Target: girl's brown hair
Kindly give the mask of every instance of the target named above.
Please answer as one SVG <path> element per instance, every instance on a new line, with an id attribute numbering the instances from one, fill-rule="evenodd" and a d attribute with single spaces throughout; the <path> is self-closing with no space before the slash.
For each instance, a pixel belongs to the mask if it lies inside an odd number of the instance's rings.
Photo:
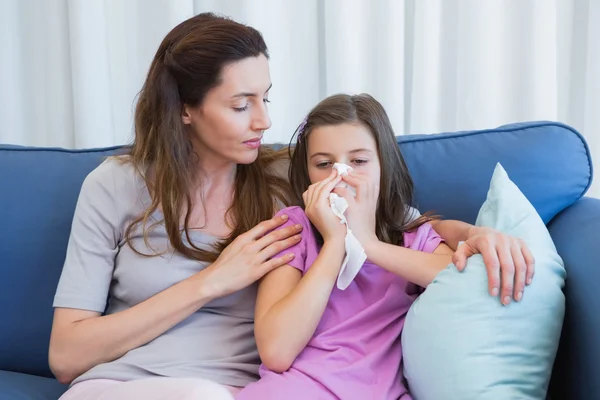
<path id="1" fill-rule="evenodd" d="M 376 233 L 379 240 L 396 245 L 403 245 L 403 233 L 415 229 L 424 223 L 437 218 L 427 213 L 411 221 L 408 214 L 409 208 L 413 203 L 413 182 L 396 140 L 390 121 L 382 105 L 369 94 L 352 95 L 339 94 L 328 97 L 312 109 L 297 131 L 298 139 L 294 149 L 290 146 L 291 165 L 289 171 L 289 176 L 295 203 L 303 207 L 302 194 L 311 183 L 308 172 L 307 162 L 308 158 L 307 149 L 308 140 L 313 130 L 318 127 L 345 124 L 363 124 L 372 134 L 376 143 L 381 169 L 380 191 L 376 214 Z"/>
<path id="2" fill-rule="evenodd" d="M 126 230 L 126 242 L 133 248 L 131 238 L 133 229 L 141 223 L 145 241 L 148 246 L 148 232 L 155 224 L 147 225 L 152 215 L 160 206 L 164 219 L 164 224 L 171 246 L 186 257 L 202 261 L 214 261 L 223 249 L 237 237 L 262 221 L 272 217 L 281 203 L 286 203 L 287 181 L 273 172 L 271 168 L 274 162 L 286 155 L 263 146 L 259 151 L 257 160 L 249 165 L 237 165 L 233 203 L 227 213 L 227 220 L 233 222 L 234 226 L 230 236 L 216 245 L 213 251 L 198 248 L 189 237 L 190 217 L 193 208 L 191 186 L 198 178 L 197 157 L 182 119 L 183 105 L 194 107 L 201 104 L 208 91 L 221 84 L 221 72 L 225 66 L 247 58 L 263 55 L 268 58 L 268 50 L 261 34 L 253 28 L 210 13 L 203 13 L 184 21 L 167 34 L 158 48 L 139 96 L 135 112 L 135 139 L 130 151 L 126 158 L 143 178 L 151 196 L 151 204 Z M 181 229 L 181 217 L 184 216 L 183 232 L 189 245 L 184 244 Z"/>

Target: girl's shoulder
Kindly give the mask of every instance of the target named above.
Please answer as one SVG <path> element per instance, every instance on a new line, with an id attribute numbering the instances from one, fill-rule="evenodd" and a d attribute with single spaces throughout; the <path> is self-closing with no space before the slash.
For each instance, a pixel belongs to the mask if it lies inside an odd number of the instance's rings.
<path id="1" fill-rule="evenodd" d="M 296 206 L 289 206 L 291 207 L 286 207 L 280 210 L 275 216 L 279 216 L 286 215 L 289 217 L 288 223 L 286 225 L 294 223 L 295 224 L 300 224 L 304 227 L 310 226 L 310 221 L 306 215 L 303 208 Z"/>
<path id="2" fill-rule="evenodd" d="M 403 237 L 404 247 L 410 248 L 414 250 L 429 252 L 433 252 L 438 245 L 444 241 L 433 228 L 430 222 L 426 222 L 413 230 L 404 233 Z"/>

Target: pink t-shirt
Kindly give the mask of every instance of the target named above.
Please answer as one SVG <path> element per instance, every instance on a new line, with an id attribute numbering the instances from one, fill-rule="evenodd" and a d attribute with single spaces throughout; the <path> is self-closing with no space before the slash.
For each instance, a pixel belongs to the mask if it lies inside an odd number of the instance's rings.
<path id="1" fill-rule="evenodd" d="M 281 374 L 270 371 L 263 365 L 259 368 L 261 380 L 250 384 L 237 396 L 237 400 L 269 400 L 273 399 L 300 400 L 354 400 L 384 400 L 411 399 L 402 379 L 401 367 L 402 353 L 400 337 L 407 311 L 419 293 L 419 287 L 367 261 L 351 284 L 343 291 L 334 286 L 331 296 L 316 331 L 306 347 L 297 357 L 289 370 Z M 294 252 L 297 256 L 289 263 L 304 274 L 317 258 L 319 248 L 308 218 L 300 207 L 290 207 L 279 212 L 289 214 L 289 219 L 283 227 L 299 223 L 304 226 L 301 242 L 282 253 Z M 404 234 L 404 247 L 432 253 L 442 240 L 427 222 L 414 231 Z"/>

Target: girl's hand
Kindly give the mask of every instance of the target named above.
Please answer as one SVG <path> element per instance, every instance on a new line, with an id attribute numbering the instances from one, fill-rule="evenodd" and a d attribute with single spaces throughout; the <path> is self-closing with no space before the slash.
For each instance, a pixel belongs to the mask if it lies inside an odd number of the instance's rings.
<path id="1" fill-rule="evenodd" d="M 343 181 L 356 190 L 356 197 L 353 196 L 349 189 L 345 188 L 335 188 L 333 192 L 344 197 L 348 203 L 348 209 L 346 212 L 346 217 L 350 228 L 363 247 L 366 248 L 378 241 L 376 234 L 376 210 L 378 202 L 379 192 L 379 187 L 370 181 L 366 177 L 356 174 L 351 174 L 342 176 Z"/>
<path id="2" fill-rule="evenodd" d="M 323 241 L 336 240 L 341 239 L 342 243 L 346 234 L 346 227 L 332 211 L 329 200 L 329 196 L 335 186 L 341 181 L 341 177 L 337 175 L 337 171 L 333 169 L 331 175 L 324 180 L 311 185 L 303 194 L 306 215 L 323 237 Z"/>

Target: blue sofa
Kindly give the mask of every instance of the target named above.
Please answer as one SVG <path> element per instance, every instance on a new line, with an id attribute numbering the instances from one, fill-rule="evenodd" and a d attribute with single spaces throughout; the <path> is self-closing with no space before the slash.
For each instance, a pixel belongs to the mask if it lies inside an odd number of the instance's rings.
<path id="1" fill-rule="evenodd" d="M 410 135 L 399 137 L 399 143 L 416 183 L 416 205 L 421 211 L 432 210 L 446 218 L 458 219 L 473 223 L 484 199 L 495 162 L 501 162 L 510 176 L 534 205 L 549 228 L 568 271 L 566 291 L 567 313 L 548 399 L 600 399 L 600 311 L 599 283 L 600 279 L 600 200 L 584 196 L 592 180 L 592 165 L 587 146 L 582 136 L 570 127 L 554 122 L 532 122 L 509 125 L 489 130 L 428 135 Z M 0 146 L 0 399 L 57 399 L 67 387 L 54 380 L 47 362 L 48 345 L 52 319 L 52 300 L 64 259 L 72 216 L 82 181 L 105 157 L 119 151 L 118 147 L 86 150 Z"/>

